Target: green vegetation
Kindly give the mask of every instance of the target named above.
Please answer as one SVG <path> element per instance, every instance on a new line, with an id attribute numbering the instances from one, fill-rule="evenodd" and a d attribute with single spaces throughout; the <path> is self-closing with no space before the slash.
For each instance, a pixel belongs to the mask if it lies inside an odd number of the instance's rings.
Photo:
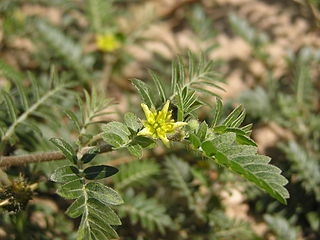
<path id="1" fill-rule="evenodd" d="M 284 10 L 282 3 L 217 1 L 201 1 L 187 0 L 170 3 L 163 1 L 90 0 L 82 1 L 3 0 L 0 4 L 0 207 L 0 239 L 98 239 L 151 240 L 272 239 L 319 239 L 320 168 L 319 75 L 320 48 L 315 33 L 319 23 L 318 1 L 290 2 Z"/>

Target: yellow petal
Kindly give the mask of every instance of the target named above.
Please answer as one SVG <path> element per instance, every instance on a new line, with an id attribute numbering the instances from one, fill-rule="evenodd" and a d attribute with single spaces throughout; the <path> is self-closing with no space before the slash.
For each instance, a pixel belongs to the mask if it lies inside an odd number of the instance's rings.
<path id="1" fill-rule="evenodd" d="M 167 137 L 165 136 L 159 136 L 159 137 L 164 144 L 165 146 L 169 148 L 170 147 L 170 143 Z"/>
<path id="2" fill-rule="evenodd" d="M 140 135 L 145 136 L 150 136 L 153 134 L 146 128 L 144 128 L 136 134 L 139 136 L 142 136 Z"/>
<path id="3" fill-rule="evenodd" d="M 167 100 L 161 111 L 165 113 L 166 113 L 165 116 L 167 113 L 169 108 L 170 101 L 168 100 Z"/>
<path id="4" fill-rule="evenodd" d="M 187 125 L 189 123 L 183 122 L 175 122 L 174 124 L 173 122 L 172 130 L 174 130 L 180 127 Z"/>
<path id="5" fill-rule="evenodd" d="M 146 104 L 142 103 L 141 106 L 145 114 L 145 115 L 147 119 L 149 115 L 152 114 L 149 108 Z"/>

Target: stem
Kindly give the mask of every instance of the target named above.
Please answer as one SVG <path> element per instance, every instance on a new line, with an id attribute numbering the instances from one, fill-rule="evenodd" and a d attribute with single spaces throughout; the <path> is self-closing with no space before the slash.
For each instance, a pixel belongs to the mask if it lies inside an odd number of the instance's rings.
<path id="1" fill-rule="evenodd" d="M 54 161 L 66 159 L 63 153 L 59 151 L 53 151 L 51 152 L 35 153 L 35 154 L 16 156 L 0 156 L 0 167 L 20 166 L 23 165 L 33 163 L 37 163 L 49 161 Z M 111 152 L 112 148 L 109 144 L 104 144 L 99 146 L 98 153 Z M 87 147 L 81 150 L 84 152 L 86 152 L 92 149 L 92 147 Z"/>
<path id="2" fill-rule="evenodd" d="M 102 139 L 103 132 L 100 133 L 92 137 L 86 144 L 88 146 L 92 145 L 92 144 L 101 139 Z"/>
<path id="3" fill-rule="evenodd" d="M 66 159 L 62 152 L 58 151 L 54 151 L 52 152 L 48 152 L 32 154 L 28 155 L 14 156 L 1 156 L 0 159 L 0 167 L 20 166 L 21 165 L 38 162 L 53 161 Z"/>

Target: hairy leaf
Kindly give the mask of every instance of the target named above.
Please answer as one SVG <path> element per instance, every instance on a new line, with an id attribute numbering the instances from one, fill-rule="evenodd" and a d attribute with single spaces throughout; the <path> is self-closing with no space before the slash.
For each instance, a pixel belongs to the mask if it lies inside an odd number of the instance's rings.
<path id="1" fill-rule="evenodd" d="M 147 198 L 143 193 L 136 196 L 133 196 L 130 194 L 125 195 L 125 204 L 120 206 L 119 211 L 121 216 L 125 217 L 125 215 L 129 217 L 132 224 L 136 224 L 139 222 L 141 223 L 142 227 L 146 228 L 148 231 L 153 232 L 157 229 L 160 233 L 164 233 L 166 228 L 170 228 L 172 221 L 168 214 L 167 216 L 165 207 L 159 203 L 156 199 L 152 198 Z"/>
<path id="2" fill-rule="evenodd" d="M 127 127 L 135 132 L 139 130 L 142 126 L 142 125 L 138 118 L 134 113 L 130 112 L 129 112 L 124 115 L 124 121 Z"/>
<path id="3" fill-rule="evenodd" d="M 121 221 L 115 212 L 110 207 L 110 205 L 118 205 L 124 202 L 117 192 L 106 186 L 97 182 L 82 183 L 80 188 L 70 188 L 69 185 L 74 183 L 70 180 L 69 182 L 60 186 L 59 190 L 63 192 L 63 197 L 76 198 L 76 199 L 65 212 L 72 218 L 76 218 L 82 215 L 80 224 L 77 235 L 77 239 L 94 239 L 99 240 L 103 239 L 108 240 L 118 238 L 116 231 L 110 225 L 120 225 Z"/>
<path id="4" fill-rule="evenodd" d="M 130 139 L 129 140 L 130 133 L 129 128 L 128 130 L 127 126 L 122 123 L 118 122 L 111 122 L 102 127 L 103 133 L 102 138 L 111 145 L 116 148 L 119 148 L 124 146 L 129 143 Z"/>
<path id="5" fill-rule="evenodd" d="M 89 60 L 89 56 L 83 56 L 81 46 L 74 41 L 68 36 L 59 29 L 49 24 L 44 21 L 37 21 L 35 26 L 40 36 L 39 40 L 44 41 L 48 49 L 48 47 L 52 50 L 51 53 L 63 59 L 65 64 L 73 69 L 80 79 L 86 80 L 90 78 L 87 71 Z"/>
<path id="6" fill-rule="evenodd" d="M 115 205 L 119 205 L 123 203 L 123 201 L 120 195 L 114 190 L 106 186 L 101 183 L 97 182 L 90 182 L 85 185 L 86 191 L 89 197 L 96 199 L 106 204 Z"/>
<path id="7" fill-rule="evenodd" d="M 15 122 L 17 118 L 18 111 L 15 104 L 13 99 L 10 95 L 10 94 L 5 91 L 2 90 L 1 93 L 2 95 L 7 108 L 9 117 L 12 122 Z"/>
<path id="8" fill-rule="evenodd" d="M 141 158 L 143 154 L 142 150 L 143 150 L 142 146 L 138 144 L 132 144 L 128 146 L 127 149 L 130 153 L 131 154 L 136 157 Z"/>
<path id="9" fill-rule="evenodd" d="M 173 155 L 168 157 L 167 156 L 165 163 L 166 168 L 166 172 L 170 181 L 170 183 L 173 187 L 177 188 L 188 201 L 189 208 L 193 210 L 195 203 L 194 197 L 193 199 L 192 193 L 188 185 L 188 178 L 190 178 L 190 166 L 185 162 L 178 158 Z"/>
<path id="10" fill-rule="evenodd" d="M 76 218 L 82 215 L 84 211 L 85 205 L 85 197 L 83 196 L 81 196 L 75 200 L 68 208 L 66 211 L 66 214 L 71 217 L 74 218 Z"/>
<path id="11" fill-rule="evenodd" d="M 65 113 L 68 117 L 71 121 L 72 120 L 73 123 L 77 130 L 79 131 L 81 130 L 81 126 L 80 128 L 81 125 L 80 122 L 78 118 L 74 112 L 69 110 L 66 110 Z"/>
<path id="12" fill-rule="evenodd" d="M 76 153 L 75 152 L 72 146 L 68 143 L 62 139 L 60 138 L 51 138 L 50 140 L 55 146 L 59 148 L 68 160 L 70 160 L 71 163 L 75 163 L 77 159 Z"/>
<path id="13" fill-rule="evenodd" d="M 166 101 L 168 98 L 167 93 L 166 95 L 165 89 L 163 83 L 163 82 L 155 72 L 151 71 L 149 71 L 149 73 L 151 76 L 154 83 L 156 87 L 157 93 L 158 93 L 161 100 L 161 102 L 166 102 Z"/>
<path id="14" fill-rule="evenodd" d="M 282 203 L 286 205 L 286 200 L 289 196 L 288 191 L 283 186 L 288 182 L 281 174 L 281 169 L 269 164 L 270 158 L 265 156 L 257 155 L 257 148 L 253 146 L 243 145 L 236 145 L 236 133 L 224 133 L 210 140 L 203 142 L 201 146 L 202 149 L 207 156 L 214 159 L 218 164 L 222 165 L 231 171 L 236 173 L 248 180 L 252 182 Z"/>
<path id="15" fill-rule="evenodd" d="M 79 198 L 83 193 L 83 184 L 80 178 L 76 177 L 74 178 L 69 180 L 63 183 L 58 186 L 57 193 L 64 198 L 68 199 L 72 199 Z"/>
<path id="16" fill-rule="evenodd" d="M 139 160 L 130 162 L 126 164 L 121 165 L 119 168 L 119 173 L 114 177 L 114 181 L 116 186 L 116 189 L 124 189 L 128 187 L 129 186 L 134 186 L 138 184 L 140 185 L 143 184 L 148 183 L 150 178 L 159 172 L 160 168 L 158 164 L 149 159 L 147 160 Z"/>
<path id="17" fill-rule="evenodd" d="M 118 171 L 118 169 L 114 167 L 105 165 L 97 165 L 95 166 L 91 166 L 84 169 L 84 177 L 89 180 L 96 180 L 106 178 L 111 176 L 117 173 Z"/>
<path id="18" fill-rule="evenodd" d="M 147 84 L 142 81 L 138 79 L 133 79 L 132 82 L 133 84 L 136 88 L 137 89 L 140 96 L 143 102 L 150 107 L 156 108 L 154 102 L 152 98 L 152 94 L 150 88 Z"/>
<path id="19" fill-rule="evenodd" d="M 293 141 L 289 141 L 288 145 L 279 145 L 284 152 L 288 158 L 288 160 L 292 163 L 292 167 L 293 171 L 300 174 L 296 174 L 297 181 L 301 181 L 302 186 L 307 192 L 315 194 L 317 200 L 320 201 L 320 191 L 319 187 L 320 183 L 320 168 L 319 159 L 307 153 L 297 142 Z"/>
<path id="20" fill-rule="evenodd" d="M 63 166 L 59 168 L 56 169 L 52 175 L 51 174 L 50 180 L 55 182 L 62 183 L 70 181 L 81 177 L 78 176 L 79 172 L 79 169 L 74 166 L 69 166 L 69 165 L 67 166 Z"/>

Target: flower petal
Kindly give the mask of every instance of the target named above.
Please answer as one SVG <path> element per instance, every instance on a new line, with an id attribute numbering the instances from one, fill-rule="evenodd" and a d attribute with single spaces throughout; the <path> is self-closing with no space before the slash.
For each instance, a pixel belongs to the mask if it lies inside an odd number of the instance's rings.
<path id="1" fill-rule="evenodd" d="M 172 116 L 172 112 L 169 108 L 170 102 L 168 99 L 160 111 L 157 112 L 154 108 L 149 109 L 149 108 L 146 104 L 142 103 L 141 106 L 145 114 L 146 118 L 146 120 L 142 121 L 144 128 L 140 131 L 139 131 L 137 135 L 142 135 L 151 137 L 154 139 L 159 139 L 169 148 L 170 144 L 168 137 L 167 139 L 167 135 L 173 133 L 175 129 L 187 125 L 187 123 L 183 122 L 176 122 L 171 118 Z"/>
<path id="2" fill-rule="evenodd" d="M 159 136 L 159 137 L 166 147 L 170 147 L 170 143 L 167 137 L 165 136 Z"/>
<path id="3" fill-rule="evenodd" d="M 152 115 L 152 113 L 149 108 L 146 104 L 142 103 L 141 106 L 144 112 L 148 122 L 149 119 Z"/>
<path id="4" fill-rule="evenodd" d="M 140 135 L 145 136 L 152 136 L 152 133 L 146 128 L 144 128 L 136 134 L 139 136 L 142 136 Z"/>
<path id="5" fill-rule="evenodd" d="M 161 111 L 166 113 L 165 116 L 168 112 L 169 106 L 170 105 L 170 101 L 168 100 L 167 100 Z"/>
<path id="6" fill-rule="evenodd" d="M 187 125 L 189 123 L 183 122 L 175 122 L 174 124 L 173 122 L 172 130 L 174 130 L 183 126 Z"/>

